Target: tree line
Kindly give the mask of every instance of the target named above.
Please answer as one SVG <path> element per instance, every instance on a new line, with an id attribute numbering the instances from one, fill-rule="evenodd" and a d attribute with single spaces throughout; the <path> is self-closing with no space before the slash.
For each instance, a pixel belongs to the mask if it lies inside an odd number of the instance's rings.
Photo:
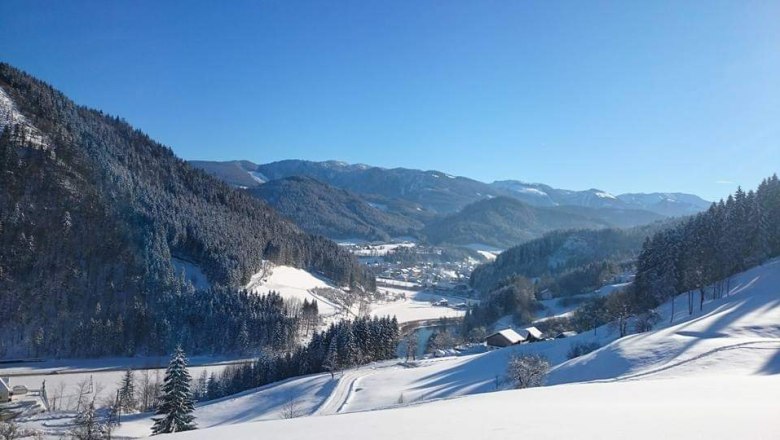
<path id="1" fill-rule="evenodd" d="M 296 376 L 325 372 L 330 372 L 332 376 L 338 371 L 371 362 L 395 358 L 400 335 L 396 318 L 363 317 L 352 320 L 345 320 L 331 325 L 325 330 L 314 335 L 308 344 L 283 353 L 264 355 L 251 362 L 226 367 L 219 375 L 215 374 L 200 377 L 195 388 L 195 397 L 200 400 L 212 400 Z"/>
<path id="2" fill-rule="evenodd" d="M 692 313 L 697 306 L 701 308 L 706 296 L 705 286 L 714 285 L 712 296 L 719 297 L 730 291 L 730 277 L 780 254 L 780 183 L 776 175 L 763 180 L 756 190 L 744 191 L 740 188 L 726 199 L 713 204 L 708 210 L 693 217 L 675 227 L 660 232 L 645 241 L 638 258 L 636 279 L 634 286 L 639 308 L 650 308 L 668 300 L 682 292 L 688 292 L 687 303 L 688 313 Z"/>

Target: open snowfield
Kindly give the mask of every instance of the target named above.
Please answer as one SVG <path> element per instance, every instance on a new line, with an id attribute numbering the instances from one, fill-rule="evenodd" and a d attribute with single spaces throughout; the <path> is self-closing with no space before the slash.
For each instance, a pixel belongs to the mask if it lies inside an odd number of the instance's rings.
<path id="1" fill-rule="evenodd" d="M 323 405 L 332 393 L 338 382 L 337 380 L 332 380 L 329 374 L 321 374 L 290 379 L 246 392 L 198 405 L 195 414 L 199 428 L 203 428 L 283 418 L 285 412 L 290 413 L 290 407 L 297 416 L 314 414 Z M 144 437 L 149 435 L 153 422 L 149 414 L 138 414 L 126 418 L 114 434 L 121 437 Z"/>
<path id="2" fill-rule="evenodd" d="M 24 385 L 30 389 L 39 389 L 45 380 L 50 402 L 54 399 L 62 400 L 57 404 L 64 408 L 75 406 L 78 394 L 79 384 L 92 382 L 92 392 L 89 397 L 94 396 L 97 402 L 115 396 L 119 383 L 127 368 L 134 368 L 137 380 L 145 371 L 153 378 L 162 379 L 168 363 L 168 357 L 137 357 L 133 358 L 71 359 L 19 364 L 9 364 L 4 368 L 0 368 L 0 376 L 9 376 L 11 385 Z M 245 361 L 240 359 L 198 356 L 190 360 L 190 374 L 197 379 L 205 370 L 207 374 L 220 372 L 228 365 Z"/>
<path id="3" fill-rule="evenodd" d="M 398 243 L 390 243 L 370 245 L 365 245 L 364 248 L 351 250 L 353 254 L 359 257 L 384 256 L 398 248 L 405 247 L 409 248 L 417 245 L 413 242 L 402 242 Z"/>
<path id="4" fill-rule="evenodd" d="M 356 440 L 369 438 L 379 440 L 420 439 L 472 440 L 477 439 L 626 439 L 777 439 L 780 432 L 776 396 L 780 395 L 780 377 L 734 377 L 725 382 L 715 378 L 701 379 L 689 378 L 672 381 L 645 381 L 616 384 L 578 384 L 494 393 L 435 402 L 424 405 L 327 417 L 318 417 L 242 424 L 170 435 L 174 439 L 210 439 L 214 438 L 251 439 L 257 438 L 299 440 L 314 438 Z"/>
<path id="5" fill-rule="evenodd" d="M 340 312 L 341 308 L 337 305 L 315 294 L 313 289 L 322 288 L 338 288 L 323 279 L 304 270 L 288 266 L 278 266 L 267 263 L 267 269 L 253 276 L 245 288 L 250 291 L 261 295 L 275 290 L 285 299 L 293 299 L 303 302 L 305 298 L 307 301 L 317 300 L 319 313 L 324 316 L 331 316 Z"/>
<path id="6" fill-rule="evenodd" d="M 498 255 L 504 251 L 504 249 L 482 243 L 474 243 L 464 246 L 477 252 L 484 258 L 488 261 L 492 261 L 496 259 Z"/>
<path id="7" fill-rule="evenodd" d="M 401 288 L 379 287 L 379 292 L 387 292 L 398 300 L 382 302 L 371 304 L 371 316 L 395 316 L 399 323 L 427 320 L 433 320 L 441 318 L 457 318 L 465 315 L 465 310 L 461 310 L 450 307 L 432 305 L 431 302 L 446 299 L 452 305 L 468 301 L 461 298 L 438 294 L 430 291 L 418 291 Z"/>

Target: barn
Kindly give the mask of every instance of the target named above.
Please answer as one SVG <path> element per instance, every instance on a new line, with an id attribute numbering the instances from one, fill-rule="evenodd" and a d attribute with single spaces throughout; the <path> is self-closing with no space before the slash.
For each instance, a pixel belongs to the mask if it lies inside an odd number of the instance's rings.
<path id="1" fill-rule="evenodd" d="M 485 339 L 486 345 L 494 347 L 505 347 L 518 344 L 524 342 L 525 338 L 510 328 L 508 328 L 495 333 L 490 335 Z"/>
<path id="2" fill-rule="evenodd" d="M 532 326 L 524 329 L 519 332 L 519 335 L 527 342 L 534 342 L 543 340 L 543 333 L 535 327 Z"/>

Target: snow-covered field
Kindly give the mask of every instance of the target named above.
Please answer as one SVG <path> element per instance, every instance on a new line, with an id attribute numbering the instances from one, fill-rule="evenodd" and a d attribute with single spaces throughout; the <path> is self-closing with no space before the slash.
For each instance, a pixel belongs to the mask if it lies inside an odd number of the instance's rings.
<path id="1" fill-rule="evenodd" d="M 153 378 L 161 381 L 168 363 L 168 357 L 136 357 L 134 358 L 68 359 L 20 364 L 12 364 L 0 369 L 0 376 L 9 377 L 11 385 L 23 385 L 30 389 L 39 389 L 44 381 L 50 401 L 57 398 L 59 407 L 66 408 L 75 406 L 78 396 L 79 383 L 92 383 L 90 397 L 95 397 L 96 403 L 115 396 L 119 383 L 127 368 L 136 370 L 136 379 L 146 372 Z M 227 365 L 245 361 L 241 359 L 207 357 L 199 356 L 190 360 L 190 374 L 197 379 L 204 370 L 208 374 L 221 372 Z"/>
<path id="2" fill-rule="evenodd" d="M 259 294 L 276 291 L 285 299 L 306 300 L 310 301 L 317 300 L 320 314 L 329 322 L 337 315 L 348 316 L 357 312 L 352 309 L 345 314 L 344 307 L 334 303 L 316 293 L 316 289 L 323 288 L 339 289 L 328 281 L 304 270 L 288 266 L 274 266 L 269 264 L 266 270 L 253 276 L 250 282 L 246 287 L 249 291 Z M 443 306 L 434 306 L 430 302 L 447 299 L 452 305 L 466 301 L 460 298 L 445 295 L 441 295 L 427 291 L 417 291 L 406 288 L 403 284 L 396 287 L 379 287 L 379 291 L 397 299 L 393 301 L 376 302 L 370 305 L 371 316 L 396 316 L 400 323 L 414 321 L 436 319 L 444 317 L 451 318 L 464 316 L 465 311 Z M 400 284 L 404 282 L 394 282 Z"/>
<path id="3" fill-rule="evenodd" d="M 502 253 L 504 249 L 499 248 L 489 245 L 482 243 L 474 243 L 464 246 L 479 253 L 485 260 L 490 261 L 494 261 L 498 255 Z"/>
<path id="4" fill-rule="evenodd" d="M 728 380 L 687 378 L 674 381 L 645 381 L 616 384 L 582 384 L 539 388 L 481 395 L 383 411 L 374 411 L 327 417 L 317 417 L 243 424 L 187 432 L 171 435 L 176 439 L 210 439 L 215 438 L 248 439 L 262 438 L 296 440 L 316 438 L 349 440 L 370 438 L 380 440 L 415 439 L 444 439 L 455 440 L 531 438 L 536 439 L 691 439 L 776 439 L 780 429 L 776 397 L 780 391 L 780 376 L 762 377 L 735 377 Z"/>
<path id="5" fill-rule="evenodd" d="M 444 306 L 431 305 L 431 302 L 446 299 L 450 305 L 466 302 L 464 299 L 443 295 L 428 291 L 416 291 L 399 288 L 380 287 L 378 291 L 387 293 L 399 299 L 392 301 L 383 302 L 372 304 L 371 311 L 371 316 L 395 316 L 400 323 L 425 320 L 433 320 L 444 317 L 449 318 L 455 318 L 464 316 L 465 310 Z"/>
<path id="6" fill-rule="evenodd" d="M 404 241 L 406 242 L 366 245 L 358 249 L 351 250 L 353 254 L 359 257 L 384 256 L 398 248 L 403 247 L 413 247 L 417 245 L 413 242 Z"/>
<path id="7" fill-rule="evenodd" d="M 343 311 L 341 307 L 314 293 L 316 288 L 331 288 L 336 289 L 337 287 L 327 281 L 304 270 L 288 266 L 277 266 L 266 262 L 266 269 L 253 276 L 245 288 L 250 291 L 261 295 L 275 290 L 285 299 L 294 299 L 302 302 L 306 300 L 310 301 L 317 300 L 319 313 L 327 318 Z"/>
<path id="8" fill-rule="evenodd" d="M 322 406 L 335 389 L 339 381 L 331 379 L 330 374 L 294 378 L 246 392 L 198 405 L 195 412 L 198 426 L 202 428 L 284 418 L 290 412 L 297 416 L 313 414 Z M 121 437 L 144 437 L 149 435 L 153 422 L 148 414 L 138 414 L 126 418 L 113 435 Z"/>

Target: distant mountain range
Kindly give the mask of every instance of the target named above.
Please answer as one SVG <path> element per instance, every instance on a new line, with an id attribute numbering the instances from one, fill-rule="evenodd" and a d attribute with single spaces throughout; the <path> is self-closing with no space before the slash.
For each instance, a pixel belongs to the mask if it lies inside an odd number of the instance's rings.
<path id="1" fill-rule="evenodd" d="M 558 189 L 542 184 L 530 184 L 515 180 L 498 181 L 489 183 L 432 170 L 427 171 L 401 168 L 390 169 L 360 164 L 349 164 L 337 161 L 316 162 L 299 160 L 286 160 L 260 165 L 247 161 L 216 162 L 196 161 L 189 162 L 234 186 L 244 188 L 261 198 L 309 232 L 336 238 L 352 237 L 373 240 L 399 234 L 416 236 L 437 243 L 463 244 L 482 243 L 505 248 L 538 237 L 546 231 L 564 228 L 628 227 L 646 224 L 668 217 L 689 215 L 707 209 L 711 203 L 694 195 L 677 193 L 623 194 L 616 196 L 597 189 L 578 191 Z M 291 203 L 293 198 L 298 201 L 312 198 L 306 191 L 320 195 L 307 203 Z M 308 180 L 288 180 L 294 177 L 309 177 L 320 185 Z"/>

